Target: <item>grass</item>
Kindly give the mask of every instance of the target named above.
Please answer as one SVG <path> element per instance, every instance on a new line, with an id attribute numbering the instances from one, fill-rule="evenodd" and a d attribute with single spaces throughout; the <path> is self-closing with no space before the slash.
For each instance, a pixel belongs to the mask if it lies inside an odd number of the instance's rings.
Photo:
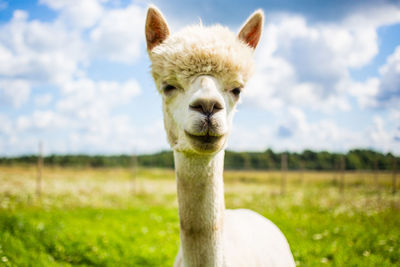
<path id="1" fill-rule="evenodd" d="M 172 266 L 179 244 L 179 233 L 175 181 L 173 170 L 139 169 L 134 180 L 130 169 L 89 169 L 45 168 L 41 198 L 36 196 L 36 170 L 32 167 L 0 167 L 0 265 L 15 266 Z M 250 208 L 269 218 L 283 231 L 289 242 L 298 266 L 400 266 L 400 194 L 391 195 L 391 177 L 389 173 L 380 174 L 377 184 L 372 173 L 346 173 L 344 191 L 340 194 L 338 184 L 339 178 L 332 173 L 312 172 L 303 173 L 288 172 L 286 194 L 280 195 L 281 177 L 280 172 L 226 171 L 225 178 L 226 204 L 228 208 Z"/>

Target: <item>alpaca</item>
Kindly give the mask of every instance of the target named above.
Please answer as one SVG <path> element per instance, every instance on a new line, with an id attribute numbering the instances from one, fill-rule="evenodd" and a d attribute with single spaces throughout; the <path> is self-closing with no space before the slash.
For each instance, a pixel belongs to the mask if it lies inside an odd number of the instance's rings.
<path id="1" fill-rule="evenodd" d="M 263 25 L 263 12 L 259 10 L 252 14 L 236 36 L 226 28 L 219 25 L 210 27 L 190 26 L 171 36 L 166 21 L 160 11 L 151 5 L 148 10 L 145 27 L 148 54 L 152 63 L 151 70 L 156 86 L 162 97 L 165 129 L 169 143 L 174 153 L 177 187 L 181 245 L 174 266 L 295 266 L 289 246 L 284 236 L 274 224 L 260 215 L 250 210 L 226 210 L 224 201 L 223 174 L 224 151 L 230 131 L 235 108 L 245 84 L 250 77 L 253 67 L 253 53 L 259 41 Z"/>

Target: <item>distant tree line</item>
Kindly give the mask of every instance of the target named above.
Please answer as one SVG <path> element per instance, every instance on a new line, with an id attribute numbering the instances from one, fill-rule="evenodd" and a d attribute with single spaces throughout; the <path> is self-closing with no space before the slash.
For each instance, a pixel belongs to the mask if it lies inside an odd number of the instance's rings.
<path id="1" fill-rule="evenodd" d="M 350 150 L 347 154 L 332 153 L 324 151 L 316 152 L 310 150 L 306 150 L 301 153 L 289 152 L 283 152 L 277 153 L 269 149 L 263 152 L 240 152 L 226 151 L 225 162 L 225 169 L 240 170 L 277 170 L 281 168 L 281 158 L 283 153 L 287 154 L 288 170 L 332 170 L 339 169 L 341 158 L 343 157 L 346 170 L 391 170 L 394 158 L 400 166 L 399 158 L 390 153 L 385 154 L 366 149 L 360 149 Z M 132 167 L 134 162 L 143 167 L 174 168 L 173 155 L 171 151 L 163 151 L 158 153 L 143 155 L 138 155 L 135 161 L 132 155 L 51 155 L 44 157 L 44 165 L 49 166 L 74 167 Z M 37 155 L 26 155 L 15 157 L 0 157 L 0 165 L 31 165 L 37 163 Z"/>

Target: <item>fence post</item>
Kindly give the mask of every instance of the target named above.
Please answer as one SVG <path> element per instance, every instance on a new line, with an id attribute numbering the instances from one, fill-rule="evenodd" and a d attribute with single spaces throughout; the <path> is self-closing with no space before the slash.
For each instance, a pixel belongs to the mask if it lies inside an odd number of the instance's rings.
<path id="1" fill-rule="evenodd" d="M 281 195 L 284 195 L 286 191 L 287 168 L 287 154 L 285 153 L 283 153 L 281 157 L 281 169 L 282 173 L 281 186 Z"/>
<path id="2" fill-rule="evenodd" d="M 341 177 L 340 184 L 340 193 L 343 193 L 344 191 L 344 187 L 345 171 L 345 160 L 343 154 L 340 159 L 340 174 L 341 172 L 340 177 Z"/>
<path id="3" fill-rule="evenodd" d="M 39 197 L 41 197 L 42 187 L 42 177 L 43 159 L 43 146 L 42 141 L 40 141 L 38 147 L 38 153 L 37 170 L 36 189 L 36 195 Z"/>
<path id="4" fill-rule="evenodd" d="M 396 185 L 397 163 L 397 161 L 395 157 L 393 159 L 392 171 L 393 169 L 392 176 L 392 194 L 395 194 L 397 190 Z"/>

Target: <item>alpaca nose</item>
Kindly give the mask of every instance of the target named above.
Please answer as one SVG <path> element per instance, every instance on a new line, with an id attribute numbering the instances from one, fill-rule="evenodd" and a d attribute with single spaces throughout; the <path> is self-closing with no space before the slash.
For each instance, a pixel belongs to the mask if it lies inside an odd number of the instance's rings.
<path id="1" fill-rule="evenodd" d="M 190 109 L 198 112 L 202 114 L 207 116 L 211 116 L 219 111 L 223 109 L 223 105 L 216 99 L 208 99 L 202 98 L 196 100 L 192 103 L 189 105 Z"/>

